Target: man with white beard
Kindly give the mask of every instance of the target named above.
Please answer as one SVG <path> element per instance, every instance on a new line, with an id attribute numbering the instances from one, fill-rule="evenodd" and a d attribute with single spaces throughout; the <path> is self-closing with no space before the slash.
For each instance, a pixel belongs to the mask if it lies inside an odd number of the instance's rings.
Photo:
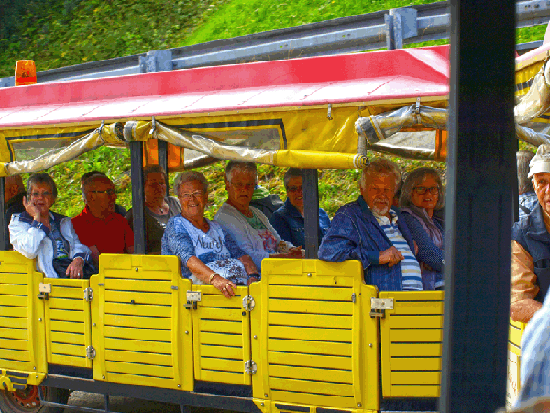
<path id="1" fill-rule="evenodd" d="M 423 289 L 420 266 L 415 257 L 416 247 L 411 234 L 398 210 L 391 207 L 392 202 L 401 174 L 397 165 L 387 159 L 375 159 L 364 169 L 359 183 L 361 195 L 357 200 L 342 207 L 337 211 L 329 231 L 324 238 L 319 250 L 319 258 L 326 261 L 341 262 L 349 259 L 360 260 L 363 264 L 365 283 L 376 285 L 380 291 L 410 291 Z"/>

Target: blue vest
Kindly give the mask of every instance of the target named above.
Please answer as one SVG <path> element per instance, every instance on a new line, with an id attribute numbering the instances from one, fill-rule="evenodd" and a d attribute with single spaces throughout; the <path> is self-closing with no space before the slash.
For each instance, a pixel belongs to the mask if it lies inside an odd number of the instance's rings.
<path id="1" fill-rule="evenodd" d="M 546 294 L 550 288 L 550 235 L 547 230 L 544 221 L 542 207 L 538 203 L 529 216 L 514 224 L 512 228 L 512 239 L 519 243 L 533 258 L 534 268 L 534 272 L 537 277 L 536 282 L 540 289 L 535 299 L 542 303 Z"/>

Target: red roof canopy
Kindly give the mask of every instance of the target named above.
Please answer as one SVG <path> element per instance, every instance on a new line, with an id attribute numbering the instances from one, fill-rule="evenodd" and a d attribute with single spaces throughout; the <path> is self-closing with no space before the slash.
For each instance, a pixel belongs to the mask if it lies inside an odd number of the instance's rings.
<path id="1" fill-rule="evenodd" d="M 357 102 L 371 102 L 383 100 L 449 95 L 449 46 L 439 46 L 419 49 L 406 49 L 297 59 L 281 61 L 259 62 L 95 79 L 0 88 L 0 127 L 41 126 L 157 116 L 175 116 L 185 113 L 220 112 L 258 108 L 308 106 Z"/>

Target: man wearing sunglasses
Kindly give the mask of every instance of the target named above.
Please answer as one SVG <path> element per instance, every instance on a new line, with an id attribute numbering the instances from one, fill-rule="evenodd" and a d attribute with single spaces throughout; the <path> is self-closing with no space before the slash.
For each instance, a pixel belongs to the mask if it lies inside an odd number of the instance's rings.
<path id="1" fill-rule="evenodd" d="M 99 265 L 99 254 L 104 253 L 134 253 L 134 237 L 133 232 L 127 221 L 122 215 L 115 213 L 115 207 L 116 195 L 115 186 L 109 178 L 101 174 L 95 174 L 84 181 L 82 188 L 84 200 L 86 205 L 81 213 L 72 219 L 73 226 L 81 242 L 90 248 L 95 265 Z"/>

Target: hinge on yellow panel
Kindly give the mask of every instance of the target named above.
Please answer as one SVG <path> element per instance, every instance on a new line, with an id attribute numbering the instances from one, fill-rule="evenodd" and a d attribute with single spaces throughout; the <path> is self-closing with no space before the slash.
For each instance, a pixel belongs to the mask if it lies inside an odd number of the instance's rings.
<path id="1" fill-rule="evenodd" d="M 371 304 L 370 317 L 373 318 L 377 317 L 380 318 L 385 318 L 385 309 L 393 309 L 393 298 L 379 298 L 371 297 Z"/>
<path id="2" fill-rule="evenodd" d="M 91 346 L 86 347 L 86 357 L 89 359 L 94 359 L 96 355 L 96 352 L 93 346 L 89 345 Z"/>
<path id="3" fill-rule="evenodd" d="M 248 374 L 252 374 L 250 375 L 256 374 L 257 370 L 257 365 L 254 361 L 250 360 L 249 360 L 245 362 L 245 373 Z"/>
<path id="4" fill-rule="evenodd" d="M 250 295 L 246 295 L 248 296 L 243 297 L 242 301 L 242 305 L 245 310 L 250 312 L 251 311 L 255 308 L 255 302 L 254 298 Z"/>
<path id="5" fill-rule="evenodd" d="M 39 285 L 39 293 L 38 298 L 41 299 L 45 300 L 49 300 L 49 295 L 51 292 L 51 284 L 47 284 L 41 283 Z"/>
<path id="6" fill-rule="evenodd" d="M 84 294 L 84 300 L 88 302 L 91 302 L 93 299 L 93 289 L 90 287 L 88 287 L 83 290 Z"/>

